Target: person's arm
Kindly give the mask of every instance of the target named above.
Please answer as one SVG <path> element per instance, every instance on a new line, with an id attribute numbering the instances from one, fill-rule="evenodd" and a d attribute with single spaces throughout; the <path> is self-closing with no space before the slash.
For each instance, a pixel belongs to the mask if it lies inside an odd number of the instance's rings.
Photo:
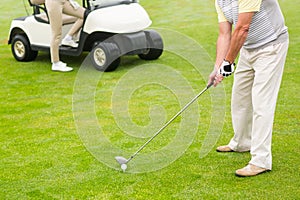
<path id="1" fill-rule="evenodd" d="M 232 24 L 226 21 L 224 22 L 220 22 L 219 25 L 219 33 L 216 46 L 216 55 L 215 66 L 213 72 L 210 74 L 209 79 L 209 84 L 215 81 L 214 86 L 215 84 L 215 86 L 221 81 L 217 82 L 215 80 L 216 76 L 222 62 L 227 54 L 229 47 L 230 47 L 232 30 Z"/>
<path id="2" fill-rule="evenodd" d="M 223 43 L 224 46 L 218 47 L 219 51 L 221 51 L 218 56 L 218 52 L 217 54 L 217 58 L 216 63 L 219 67 L 220 69 L 220 66 L 223 60 L 225 60 L 232 64 L 236 58 L 248 35 L 249 29 L 252 19 L 254 12 L 246 12 L 244 13 L 240 13 L 238 17 L 238 21 L 232 34 L 231 37 L 229 46 L 227 46 L 227 50 L 221 48 L 225 48 L 226 47 Z M 224 76 L 218 73 L 216 73 L 214 82 L 214 86 L 217 86 L 224 78 Z M 222 28 L 226 30 L 226 25 L 223 24 L 225 23 L 220 23 L 220 29 Z M 211 73 L 210 78 L 211 79 L 212 78 L 212 74 Z M 225 51 L 225 55 L 223 54 Z"/>
<path id="3" fill-rule="evenodd" d="M 252 19 L 254 12 L 247 12 L 245 13 L 240 13 L 238 17 L 238 21 L 233 32 L 231 40 L 229 49 L 225 57 L 224 57 L 229 63 L 233 63 L 237 56 L 246 39 L 248 35 L 249 29 Z"/>
<path id="4" fill-rule="evenodd" d="M 219 33 L 216 46 L 216 56 L 215 67 L 216 65 L 218 70 L 219 68 L 219 67 L 227 54 L 229 47 L 230 49 L 232 30 L 232 24 L 228 22 L 223 22 L 219 23 Z"/>

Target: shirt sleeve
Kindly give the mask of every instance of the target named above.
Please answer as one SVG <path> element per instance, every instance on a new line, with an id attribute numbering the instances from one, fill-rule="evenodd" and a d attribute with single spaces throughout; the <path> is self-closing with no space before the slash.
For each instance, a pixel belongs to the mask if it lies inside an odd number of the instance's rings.
<path id="1" fill-rule="evenodd" d="M 218 17 L 218 21 L 219 23 L 222 22 L 226 22 L 227 20 L 220 8 L 217 2 L 217 0 L 215 0 L 215 6 L 217 13 Z"/>
<path id="2" fill-rule="evenodd" d="M 262 0 L 240 0 L 238 1 L 239 3 L 239 13 L 252 12 L 258 12 L 260 9 L 260 5 L 261 7 Z"/>

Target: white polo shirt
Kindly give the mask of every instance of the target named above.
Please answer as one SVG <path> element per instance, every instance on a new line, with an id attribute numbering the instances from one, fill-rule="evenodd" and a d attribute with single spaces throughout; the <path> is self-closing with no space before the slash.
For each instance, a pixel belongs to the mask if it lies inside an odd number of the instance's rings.
<path id="1" fill-rule="evenodd" d="M 287 39 L 288 37 L 287 28 L 284 23 L 284 18 L 278 3 L 277 0 L 215 0 L 215 4 L 218 15 L 218 19 L 219 23 L 227 21 L 235 25 L 237 22 L 239 13 L 251 12 L 255 12 L 250 25 L 248 36 L 243 46 L 248 49 L 253 49 L 258 48 L 271 43 Z"/>

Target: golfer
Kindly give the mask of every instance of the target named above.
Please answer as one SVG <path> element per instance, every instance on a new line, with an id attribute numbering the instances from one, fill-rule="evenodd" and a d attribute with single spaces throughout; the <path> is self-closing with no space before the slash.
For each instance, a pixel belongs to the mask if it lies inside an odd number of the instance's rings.
<path id="1" fill-rule="evenodd" d="M 67 72 L 73 70 L 73 68 L 67 66 L 67 64 L 60 61 L 59 52 L 59 47 L 61 42 L 62 28 L 62 23 L 63 13 L 69 15 L 74 16 L 78 18 L 66 36 L 62 41 L 62 45 L 65 45 L 73 47 L 77 47 L 77 43 L 73 40 L 73 36 L 80 30 L 83 24 L 83 21 L 85 9 L 73 0 L 45 0 L 46 7 L 48 12 L 52 34 L 51 44 L 50 49 L 52 66 L 52 70 L 55 71 Z"/>
<path id="2" fill-rule="evenodd" d="M 239 53 L 239 57 L 234 75 L 234 81 L 232 91 L 232 99 L 231 104 L 234 135 L 228 145 L 218 147 L 217 152 L 243 152 L 250 151 L 251 155 L 251 159 L 246 167 L 236 170 L 235 174 L 238 176 L 254 176 L 272 169 L 272 164 L 271 143 L 273 122 L 276 103 L 281 81 L 289 43 L 287 27 L 285 25 L 283 16 L 277 0 L 216 0 L 215 4 L 218 16 L 219 26 L 219 35 L 217 41 L 217 49 L 215 66 L 213 71 L 209 77 L 209 83 L 214 82 L 215 87 L 223 80 L 224 76 L 228 76 L 233 72 L 234 62 Z"/>

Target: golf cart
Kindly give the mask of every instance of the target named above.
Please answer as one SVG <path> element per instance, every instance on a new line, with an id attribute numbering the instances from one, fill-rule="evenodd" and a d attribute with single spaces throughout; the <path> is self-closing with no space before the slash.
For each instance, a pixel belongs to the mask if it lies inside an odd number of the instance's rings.
<path id="1" fill-rule="evenodd" d="M 84 17 L 84 24 L 78 36 L 78 47 L 74 48 L 65 46 L 60 46 L 60 55 L 79 56 L 83 51 L 90 52 L 91 63 L 97 70 L 104 71 L 113 71 L 120 65 L 120 57 L 124 55 L 138 55 L 141 59 L 148 60 L 154 60 L 159 58 L 163 51 L 163 42 L 161 36 L 155 31 L 146 29 L 151 25 L 151 21 L 147 13 L 137 0 L 83 0 L 82 4 L 87 10 Z M 51 31 L 47 10 L 43 0 L 34 0 L 40 3 L 32 4 L 30 0 L 28 1 L 33 8 L 33 15 L 22 17 L 13 20 L 10 29 L 8 44 L 11 44 L 12 53 L 15 59 L 19 61 L 33 61 L 37 56 L 39 51 L 50 51 Z M 76 20 L 74 16 L 63 15 L 62 39 L 66 34 Z"/>

